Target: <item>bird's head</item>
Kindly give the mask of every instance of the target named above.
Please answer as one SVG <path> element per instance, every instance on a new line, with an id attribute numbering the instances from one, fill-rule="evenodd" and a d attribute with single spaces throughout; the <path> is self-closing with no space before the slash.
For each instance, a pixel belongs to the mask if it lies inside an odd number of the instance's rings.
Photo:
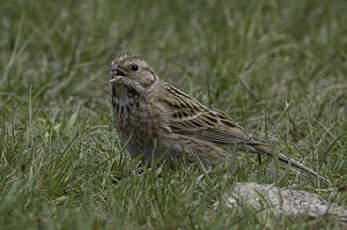
<path id="1" fill-rule="evenodd" d="M 135 56 L 122 56 L 114 59 L 111 63 L 109 71 L 110 71 L 110 78 L 109 82 L 110 82 L 112 86 L 119 87 L 123 87 L 131 90 L 136 93 L 142 93 L 147 91 L 156 81 L 158 77 L 157 76 L 153 69 L 149 66 L 147 62 L 140 58 Z"/>

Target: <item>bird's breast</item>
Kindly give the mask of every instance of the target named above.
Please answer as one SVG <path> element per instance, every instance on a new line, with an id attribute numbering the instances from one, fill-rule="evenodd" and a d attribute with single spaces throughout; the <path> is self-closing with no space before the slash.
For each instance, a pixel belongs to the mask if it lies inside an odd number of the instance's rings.
<path id="1" fill-rule="evenodd" d="M 123 99 L 115 97 L 113 99 L 114 116 L 115 124 L 116 128 L 120 135 L 126 139 L 152 139 L 156 138 L 159 134 L 162 121 L 162 117 L 152 104 L 138 98 L 131 98 Z"/>

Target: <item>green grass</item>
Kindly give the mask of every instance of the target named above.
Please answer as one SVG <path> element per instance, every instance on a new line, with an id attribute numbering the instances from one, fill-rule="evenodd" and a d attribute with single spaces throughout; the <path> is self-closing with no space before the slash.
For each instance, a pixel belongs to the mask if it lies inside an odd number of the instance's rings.
<path id="1" fill-rule="evenodd" d="M 294 219 L 275 215 L 264 218 L 254 210 L 244 209 L 229 210 L 222 204 L 213 211 L 213 206 L 235 181 L 253 181 L 259 183 L 269 183 L 314 192 L 318 189 L 333 188 L 332 192 L 319 192 L 320 196 L 347 208 L 347 193 L 342 189 L 347 183 L 347 5 L 344 0 L 242 1 L 188 1 L 183 0 L 87 1 L 2 0 L 0 6 L 0 142 L 0 229 L 214 229 L 310 228 L 339 228 L 332 218 L 326 218 L 317 226 L 317 221 L 304 218 Z M 243 154 L 237 171 L 226 164 L 206 172 L 201 167 L 189 166 L 173 171 L 164 166 L 158 169 L 145 169 L 141 172 L 134 161 L 119 147 L 116 133 L 112 125 L 112 111 L 107 71 L 111 58 L 125 53 L 136 53 L 146 58 L 162 78 L 213 107 L 225 112 L 256 136 L 271 142 L 275 153 L 280 151 L 305 164 L 331 180 L 331 185 L 325 184 L 303 173 L 264 159 L 262 165 L 258 166 L 256 157 Z"/>

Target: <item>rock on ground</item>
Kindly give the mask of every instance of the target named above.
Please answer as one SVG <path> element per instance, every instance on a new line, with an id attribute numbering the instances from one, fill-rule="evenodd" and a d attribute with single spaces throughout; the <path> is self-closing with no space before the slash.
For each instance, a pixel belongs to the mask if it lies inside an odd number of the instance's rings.
<path id="1" fill-rule="evenodd" d="M 318 195 L 308 192 L 289 189 L 282 189 L 273 185 L 245 182 L 243 183 L 235 183 L 235 185 L 229 194 L 225 194 L 224 199 L 230 208 L 237 206 L 239 204 L 245 204 L 257 209 L 262 209 L 267 208 L 274 212 L 294 216 L 304 216 L 306 215 L 310 217 L 316 218 L 327 214 L 336 216 L 342 223 L 347 223 L 347 210 L 335 204 L 328 202 Z"/>

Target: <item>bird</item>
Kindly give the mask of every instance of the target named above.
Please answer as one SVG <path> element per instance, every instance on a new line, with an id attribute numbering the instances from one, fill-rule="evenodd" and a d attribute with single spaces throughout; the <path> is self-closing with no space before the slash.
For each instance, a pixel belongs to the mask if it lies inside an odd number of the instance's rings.
<path id="1" fill-rule="evenodd" d="M 115 128 L 121 144 L 125 146 L 131 157 L 138 158 L 145 162 L 170 160 L 193 162 L 200 162 L 207 165 L 219 164 L 239 152 L 255 153 L 261 156 L 278 157 L 279 161 L 323 179 L 318 173 L 298 162 L 282 154 L 272 154 L 267 143 L 253 137 L 223 113 L 213 109 L 178 89 L 161 79 L 152 67 L 141 57 L 134 55 L 123 55 L 113 59 L 109 68 L 109 81 L 112 93 L 112 103 Z"/>

